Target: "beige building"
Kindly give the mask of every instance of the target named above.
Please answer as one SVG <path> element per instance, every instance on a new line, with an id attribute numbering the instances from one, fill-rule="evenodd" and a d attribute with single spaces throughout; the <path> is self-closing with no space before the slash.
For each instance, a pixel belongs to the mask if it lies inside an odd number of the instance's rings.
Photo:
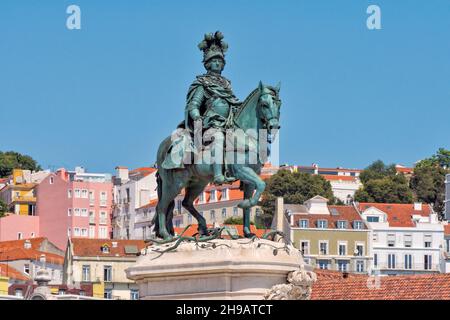
<path id="1" fill-rule="evenodd" d="M 369 239 L 370 231 L 354 206 L 327 206 L 328 199 L 317 196 L 300 205 L 284 205 L 282 201 L 278 200 L 276 215 L 274 219 L 274 227 L 285 232 L 294 246 L 302 251 L 305 261 L 315 268 L 337 270 L 344 272 L 369 273 L 371 266 L 371 249 Z"/>
<path id="2" fill-rule="evenodd" d="M 63 283 L 69 286 L 75 286 L 88 283 L 99 283 L 104 285 L 104 298 L 108 299 L 135 300 L 139 299 L 139 293 L 137 285 L 126 277 L 125 270 L 136 263 L 139 253 L 146 246 L 143 240 L 110 240 L 78 238 L 73 238 L 69 240 L 66 251 L 63 272 Z"/>

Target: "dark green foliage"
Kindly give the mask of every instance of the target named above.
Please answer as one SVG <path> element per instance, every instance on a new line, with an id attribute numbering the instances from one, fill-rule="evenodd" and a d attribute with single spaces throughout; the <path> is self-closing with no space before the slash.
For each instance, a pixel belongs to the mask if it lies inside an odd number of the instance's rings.
<path id="1" fill-rule="evenodd" d="M 0 152 L 0 178 L 6 177 L 12 174 L 12 169 L 22 169 L 36 171 L 41 170 L 41 168 L 38 164 L 34 159 L 27 155 L 23 155 L 17 152 L 12 151 L 4 152 Z"/>

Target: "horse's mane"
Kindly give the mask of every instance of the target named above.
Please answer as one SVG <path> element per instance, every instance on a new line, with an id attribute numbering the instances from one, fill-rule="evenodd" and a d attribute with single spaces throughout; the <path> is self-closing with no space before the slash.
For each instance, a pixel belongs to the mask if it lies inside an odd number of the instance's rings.
<path id="1" fill-rule="evenodd" d="M 259 92 L 259 89 L 257 88 L 253 90 L 242 103 L 237 111 L 235 115 L 235 118 L 238 118 L 240 114 L 245 107 L 254 96 L 256 94 Z"/>

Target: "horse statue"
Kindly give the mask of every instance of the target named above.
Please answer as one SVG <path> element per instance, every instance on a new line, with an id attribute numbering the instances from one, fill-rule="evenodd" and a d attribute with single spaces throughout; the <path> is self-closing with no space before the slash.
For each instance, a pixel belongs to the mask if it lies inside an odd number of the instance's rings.
<path id="1" fill-rule="evenodd" d="M 231 175 L 241 182 L 240 187 L 244 194 L 244 200 L 237 205 L 243 210 L 243 228 L 245 238 L 251 238 L 255 235 L 250 232 L 250 209 L 257 204 L 261 195 L 265 188 L 265 182 L 258 176 L 265 161 L 263 153 L 269 154 L 269 146 L 272 141 L 272 137 L 280 129 L 279 122 L 281 102 L 279 95 L 280 85 L 275 87 L 264 85 L 260 82 L 258 88 L 252 91 L 234 114 L 232 121 L 234 129 L 254 133 L 246 136 L 244 148 L 233 149 L 234 155 L 241 156 L 242 161 L 235 161 L 225 162 L 224 166 Z M 210 231 L 207 227 L 206 220 L 194 207 L 194 201 L 204 190 L 209 183 L 213 182 L 214 172 L 212 165 L 204 162 L 188 164 L 180 169 L 165 169 L 161 166 L 171 145 L 171 137 L 167 137 L 160 145 L 157 154 L 157 191 L 159 200 L 153 222 L 155 235 L 167 243 L 174 239 L 174 231 L 172 222 L 175 199 L 184 187 L 185 191 L 182 205 L 198 222 L 198 231 L 200 238 L 208 236 Z M 266 151 L 258 147 L 265 141 Z M 256 156 L 251 152 L 256 150 Z"/>

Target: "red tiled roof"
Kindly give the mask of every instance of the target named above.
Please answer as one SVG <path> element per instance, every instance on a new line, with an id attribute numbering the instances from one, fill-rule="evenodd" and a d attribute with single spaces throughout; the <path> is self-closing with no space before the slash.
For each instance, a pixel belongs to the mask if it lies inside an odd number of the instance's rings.
<path id="1" fill-rule="evenodd" d="M 38 250 L 40 247 L 43 241 L 47 240 L 46 239 L 45 237 L 39 237 L 37 238 L 33 238 L 17 240 L 1 241 L 0 244 L 0 251 L 1 251 L 7 248 L 11 249 L 20 248 L 24 248 L 24 245 L 25 241 L 29 241 L 31 245 L 31 248 L 34 249 Z"/>
<path id="2" fill-rule="evenodd" d="M 144 240 L 124 240 L 96 239 L 76 238 L 72 238 L 71 241 L 73 245 L 73 254 L 76 256 L 92 257 L 101 256 L 118 256 L 122 257 L 131 256 L 137 256 L 134 254 L 128 254 L 124 251 L 126 246 L 135 246 L 139 253 L 146 246 Z M 103 253 L 101 248 L 105 245 L 109 246 L 109 253 Z M 115 248 L 111 242 L 116 242 L 117 246 Z"/>
<path id="3" fill-rule="evenodd" d="M 401 165 L 397 165 L 395 168 L 398 173 L 402 173 L 411 174 L 414 172 L 414 168 L 399 166 Z"/>
<path id="4" fill-rule="evenodd" d="M 337 228 L 337 221 L 347 221 L 348 223 L 347 228 L 349 229 L 353 228 L 353 221 L 362 221 L 362 218 L 353 206 L 327 206 L 330 212 L 335 210 L 338 214 L 337 215 L 329 214 L 331 215 L 323 214 L 295 213 L 294 212 L 293 219 L 293 226 L 298 226 L 298 221 L 305 219 L 309 221 L 309 228 L 313 228 L 317 226 L 317 220 L 327 220 L 328 224 L 327 228 Z M 363 224 L 363 229 L 366 229 L 364 222 Z"/>
<path id="5" fill-rule="evenodd" d="M 357 181 L 357 178 L 353 176 L 334 175 L 328 175 L 324 174 L 320 176 L 324 177 L 326 180 L 331 181 Z"/>
<path id="6" fill-rule="evenodd" d="M 198 224 L 192 224 L 186 231 L 183 235 L 183 236 L 187 236 L 191 237 L 195 234 L 198 233 Z M 262 229 L 258 229 L 253 225 L 250 226 L 250 231 L 259 237 L 260 237 L 266 233 L 266 231 Z M 236 230 L 239 236 L 243 237 L 244 236 L 243 229 L 243 225 L 224 225 L 222 226 L 235 227 Z M 174 229 L 175 233 L 180 234 L 183 232 L 184 228 L 179 228 L 175 227 Z M 227 232 L 223 230 L 222 234 L 223 238 L 227 238 L 229 237 Z M 208 224 L 207 227 L 209 228 L 213 228 L 213 224 Z"/>
<path id="7" fill-rule="evenodd" d="M 414 224 L 412 220 L 412 215 L 420 215 L 425 217 L 430 215 L 432 213 L 430 206 L 426 204 L 422 204 L 422 210 L 414 210 L 414 204 L 403 204 L 381 203 L 359 203 L 359 209 L 361 212 L 372 207 L 374 207 L 386 213 L 387 214 L 389 226 L 394 227 L 414 227 Z"/>
<path id="8" fill-rule="evenodd" d="M 399 276 L 392 276 L 370 277 L 362 275 L 349 275 L 346 279 L 339 275 L 321 274 L 317 271 L 318 279 L 312 286 L 312 300 L 450 300 L 450 274 L 433 274 L 421 275 Z"/>
<path id="9" fill-rule="evenodd" d="M 157 171 L 157 169 L 152 167 L 142 167 L 134 169 L 129 172 L 130 174 L 139 173 L 143 174 L 145 176 L 150 174 L 156 171 Z"/>
<path id="10" fill-rule="evenodd" d="M 21 272 L 7 264 L 0 263 L 0 276 L 4 277 L 8 277 L 12 279 L 24 281 L 26 281 L 30 280 L 30 277 L 27 276 L 21 273 Z"/>
<path id="11" fill-rule="evenodd" d="M 7 248 L 9 247 L 0 249 L 0 261 L 4 261 L 27 260 L 32 260 L 36 261 L 40 259 L 42 255 L 45 255 L 47 262 L 53 264 L 63 265 L 64 261 L 64 257 L 56 254 L 40 251 L 35 249 L 31 249 L 19 248 L 20 247 L 14 248 Z"/>

